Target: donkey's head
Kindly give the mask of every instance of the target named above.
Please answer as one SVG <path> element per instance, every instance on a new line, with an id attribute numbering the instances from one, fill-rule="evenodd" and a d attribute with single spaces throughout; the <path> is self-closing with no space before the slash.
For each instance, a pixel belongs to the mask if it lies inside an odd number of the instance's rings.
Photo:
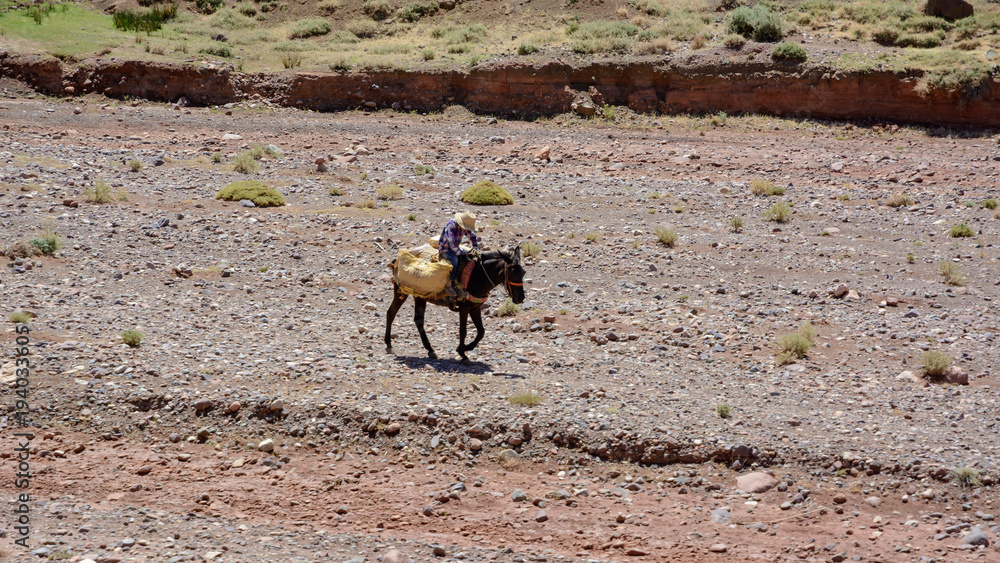
<path id="1" fill-rule="evenodd" d="M 521 250 L 519 246 L 505 253 L 504 257 L 507 264 L 505 267 L 505 285 L 514 304 L 521 304 L 525 299 L 524 282 L 525 271 L 521 263 Z"/>

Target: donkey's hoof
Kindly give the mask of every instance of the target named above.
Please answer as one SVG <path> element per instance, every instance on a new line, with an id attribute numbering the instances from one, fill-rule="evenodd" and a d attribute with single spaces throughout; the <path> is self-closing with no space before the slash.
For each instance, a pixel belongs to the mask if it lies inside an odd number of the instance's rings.
<path id="1" fill-rule="evenodd" d="M 467 358 L 462 358 L 461 360 L 461 364 L 464 366 L 468 366 L 472 365 L 473 362 Z"/>
<path id="2" fill-rule="evenodd" d="M 428 355 L 429 359 L 435 360 L 439 358 L 438 357 L 432 350 Z"/>
<path id="3" fill-rule="evenodd" d="M 386 351 L 387 354 L 392 354 L 393 352 L 391 346 L 387 346 Z"/>

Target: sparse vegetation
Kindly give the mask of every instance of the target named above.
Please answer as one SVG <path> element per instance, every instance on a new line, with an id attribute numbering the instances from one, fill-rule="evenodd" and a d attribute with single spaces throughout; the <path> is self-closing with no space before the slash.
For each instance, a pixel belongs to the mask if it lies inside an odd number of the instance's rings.
<path id="1" fill-rule="evenodd" d="M 363 209 L 374 209 L 377 205 L 375 200 L 370 199 L 359 202 L 358 206 Z"/>
<path id="2" fill-rule="evenodd" d="M 128 163 L 129 168 L 134 172 L 138 172 L 142 170 L 143 166 L 142 160 L 135 159 L 131 159 Z"/>
<path id="3" fill-rule="evenodd" d="M 966 279 L 959 265 L 953 262 L 945 260 L 940 262 L 938 266 L 938 273 L 943 276 L 945 283 L 952 286 L 964 286 L 966 282 Z"/>
<path id="4" fill-rule="evenodd" d="M 887 200 L 886 205 L 895 208 L 912 206 L 914 203 L 914 199 L 905 193 L 896 192 Z"/>
<path id="5" fill-rule="evenodd" d="M 570 46 L 575 53 L 586 54 L 615 52 L 618 53 L 627 53 L 631 48 L 633 39 L 640 31 L 638 27 L 628 22 L 616 21 L 592 21 L 580 24 L 572 23 L 566 30 L 567 34 L 573 41 Z"/>
<path id="6" fill-rule="evenodd" d="M 720 418 L 725 419 L 731 418 L 732 414 L 732 407 L 727 403 L 721 403 L 716 406 L 716 411 Z"/>
<path id="7" fill-rule="evenodd" d="M 518 45 L 517 51 L 518 55 L 524 56 L 538 52 L 540 50 L 538 46 L 532 43 L 523 42 Z"/>
<path id="8" fill-rule="evenodd" d="M 764 213 L 764 218 L 768 221 L 783 223 L 787 222 L 791 219 L 792 211 L 790 204 L 786 202 L 778 202 L 771 205 Z"/>
<path id="9" fill-rule="evenodd" d="M 367 0 L 363 3 L 362 8 L 363 12 L 374 20 L 379 21 L 387 19 L 394 11 L 391 3 L 386 0 Z"/>
<path id="10" fill-rule="evenodd" d="M 294 23 L 291 28 L 289 35 L 289 39 L 306 38 L 324 35 L 328 34 L 331 30 L 331 25 L 327 20 L 319 19 L 305 19 Z"/>
<path id="11" fill-rule="evenodd" d="M 426 165 L 416 165 L 414 169 L 416 175 L 425 175 L 433 173 L 433 167 Z"/>
<path id="12" fill-rule="evenodd" d="M 778 61 L 786 61 L 803 62 L 807 60 L 808 56 L 806 50 L 799 44 L 787 42 L 783 42 L 775 46 L 771 53 L 772 59 Z"/>
<path id="13" fill-rule="evenodd" d="M 981 205 L 986 209 L 993 210 L 997 209 L 1000 204 L 997 199 L 991 198 L 984 201 Z"/>
<path id="14" fill-rule="evenodd" d="M 586 240 L 590 242 L 594 242 L 600 239 L 601 237 L 601 233 L 597 231 L 591 231 L 586 234 Z"/>
<path id="15" fill-rule="evenodd" d="M 782 195 L 785 193 L 785 189 L 777 186 L 769 181 L 761 179 L 755 179 L 751 181 L 749 189 L 752 194 L 758 196 L 763 195 L 767 196 Z"/>
<path id="16" fill-rule="evenodd" d="M 397 16 L 401 21 L 413 23 L 418 21 L 426 15 L 431 15 L 437 12 L 439 8 L 438 2 L 434 1 L 432 2 L 411 2 L 406 4 L 397 11 Z"/>
<path id="17" fill-rule="evenodd" d="M 508 297 L 504 303 L 498 307 L 495 315 L 498 317 L 504 317 L 511 316 L 515 315 L 521 311 L 521 307 L 515 303 Z"/>
<path id="18" fill-rule="evenodd" d="M 658 227 L 654 230 L 659 243 L 671 248 L 673 248 L 677 242 L 679 237 L 675 230 L 664 227 Z"/>
<path id="19" fill-rule="evenodd" d="M 430 49 L 424 49 L 421 54 L 423 61 L 429 61 L 434 60 L 436 55 L 434 50 Z"/>
<path id="20" fill-rule="evenodd" d="M 531 257 L 540 254 L 542 250 L 542 245 L 531 241 L 526 241 L 521 242 L 520 246 L 523 256 L 527 257 Z"/>
<path id="21" fill-rule="evenodd" d="M 144 335 L 140 331 L 133 329 L 129 329 L 122 332 L 120 335 L 122 342 L 129 346 L 134 348 L 139 346 L 144 339 Z"/>
<path id="22" fill-rule="evenodd" d="M 409 221 L 415 221 L 417 217 L 415 214 L 411 213 L 407 215 L 406 218 Z"/>
<path id="23" fill-rule="evenodd" d="M 112 22 L 115 28 L 127 32 L 144 32 L 148 34 L 161 29 L 164 23 L 176 18 L 177 8 L 175 4 L 153 6 L 151 9 L 138 11 L 126 10 L 119 11 L 112 14 Z"/>
<path id="24" fill-rule="evenodd" d="M 779 365 L 784 365 L 795 361 L 804 358 L 815 343 L 816 335 L 815 329 L 810 323 L 805 322 L 794 332 L 783 335 L 778 340 L 778 345 L 779 353 L 776 359 Z"/>
<path id="25" fill-rule="evenodd" d="M 513 198 L 509 192 L 504 188 L 489 180 L 482 180 L 463 192 L 460 199 L 464 202 L 475 205 L 509 205 L 513 203 Z"/>
<path id="26" fill-rule="evenodd" d="M 950 478 L 952 483 L 962 488 L 973 488 L 981 485 L 980 474 L 978 470 L 970 467 L 962 467 L 951 472 Z"/>
<path id="27" fill-rule="evenodd" d="M 334 187 L 330 187 L 328 190 L 328 194 L 335 197 L 344 195 L 344 192 L 342 188 L 335 186 Z"/>
<path id="28" fill-rule="evenodd" d="M 975 233 L 964 221 L 954 226 L 950 229 L 949 234 L 951 237 L 956 238 L 973 237 Z"/>
<path id="29" fill-rule="evenodd" d="M 128 201 L 129 197 L 128 193 L 124 188 L 121 188 L 117 191 L 116 195 L 116 199 L 119 201 Z"/>
<path id="30" fill-rule="evenodd" d="M 778 42 L 784 34 L 782 19 L 781 15 L 773 10 L 767 4 L 761 3 L 752 8 L 741 6 L 732 11 L 726 19 L 726 26 L 731 32 L 759 42 Z"/>
<path id="31" fill-rule="evenodd" d="M 377 198 L 381 200 L 398 200 L 403 198 L 403 190 L 398 184 L 391 184 L 389 185 L 381 186 L 375 189 Z"/>
<path id="32" fill-rule="evenodd" d="M 937 351 L 932 350 L 924 353 L 921 357 L 921 370 L 924 376 L 929 379 L 936 380 L 943 379 L 950 368 L 953 361 L 952 357 Z"/>
<path id="33" fill-rule="evenodd" d="M 731 230 L 738 233 L 742 230 L 744 226 L 744 222 L 743 218 L 738 216 L 733 216 L 729 221 L 729 225 Z"/>
<path id="34" fill-rule="evenodd" d="M 334 14 L 341 5 L 340 0 L 321 0 L 316 6 L 318 11 L 322 14 L 328 16 Z"/>
<path id="35" fill-rule="evenodd" d="M 533 406 L 541 404 L 544 400 L 544 397 L 534 392 L 523 392 L 509 396 L 507 400 L 513 404 L 525 406 Z"/>
<path id="36" fill-rule="evenodd" d="M 13 323 L 22 324 L 28 323 L 32 318 L 31 314 L 27 312 L 21 311 L 16 311 L 10 313 L 8 317 L 9 321 Z"/>
<path id="37" fill-rule="evenodd" d="M 259 165 L 249 150 L 241 153 L 234 158 L 233 165 L 235 171 L 240 173 L 247 174 L 256 173 L 259 169 Z"/>
<path id="38" fill-rule="evenodd" d="M 210 156 L 212 162 L 216 164 L 221 163 L 223 159 L 222 153 L 217 151 L 213 153 L 212 152 L 211 158 Z"/>
<path id="39" fill-rule="evenodd" d="M 726 35 L 723 39 L 723 44 L 726 48 L 731 50 L 738 51 L 744 47 L 746 40 L 743 36 L 736 34 Z"/>
<path id="40" fill-rule="evenodd" d="M 915 255 L 911 253 L 906 254 L 906 259 L 907 263 L 911 264 L 915 263 Z"/>
<path id="41" fill-rule="evenodd" d="M 110 186 L 103 180 L 97 180 L 94 185 L 85 189 L 83 195 L 85 200 L 92 203 L 99 204 L 111 203 L 113 199 Z"/>
<path id="42" fill-rule="evenodd" d="M 252 201 L 257 207 L 280 206 L 285 205 L 285 200 L 281 193 L 262 182 L 253 180 L 246 180 L 232 183 L 220 190 L 216 195 L 216 199 L 231 201 L 238 201 L 246 199 Z"/>

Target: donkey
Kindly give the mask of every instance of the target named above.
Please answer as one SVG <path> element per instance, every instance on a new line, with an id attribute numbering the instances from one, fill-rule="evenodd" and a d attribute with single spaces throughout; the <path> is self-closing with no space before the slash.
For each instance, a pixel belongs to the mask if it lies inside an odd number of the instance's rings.
<path id="1" fill-rule="evenodd" d="M 484 335 L 484 328 L 482 320 L 482 308 L 491 291 L 499 285 L 503 285 L 508 295 L 515 304 L 523 303 L 525 297 L 523 282 L 525 271 L 521 263 L 521 253 L 519 247 L 505 251 L 491 251 L 482 253 L 470 277 L 466 291 L 475 300 L 459 300 L 454 308 L 460 315 L 459 345 L 457 351 L 465 365 L 471 363 L 465 353 L 474 350 Z M 444 300 L 431 300 L 414 296 L 415 304 L 414 320 L 423 344 L 431 359 L 438 359 L 427 337 L 424 327 L 424 316 L 427 302 L 442 306 L 449 306 Z M 393 285 L 394 297 L 386 315 L 385 345 L 387 353 L 392 354 L 391 331 L 393 320 L 408 296 L 400 291 L 398 284 L 394 281 Z M 467 322 L 470 315 L 477 331 L 475 339 L 467 345 L 465 341 L 467 332 Z"/>

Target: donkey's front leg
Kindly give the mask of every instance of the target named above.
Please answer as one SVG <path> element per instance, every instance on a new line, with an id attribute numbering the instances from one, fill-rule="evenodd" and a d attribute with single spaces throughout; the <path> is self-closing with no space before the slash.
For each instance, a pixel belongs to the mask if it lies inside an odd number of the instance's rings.
<path id="1" fill-rule="evenodd" d="M 469 314 L 469 310 L 463 306 L 460 310 L 460 322 L 459 345 L 457 349 L 458 354 L 461 356 L 463 364 L 468 365 L 470 362 L 465 353 L 468 348 L 465 346 L 465 341 L 467 334 L 467 323 Z"/>

